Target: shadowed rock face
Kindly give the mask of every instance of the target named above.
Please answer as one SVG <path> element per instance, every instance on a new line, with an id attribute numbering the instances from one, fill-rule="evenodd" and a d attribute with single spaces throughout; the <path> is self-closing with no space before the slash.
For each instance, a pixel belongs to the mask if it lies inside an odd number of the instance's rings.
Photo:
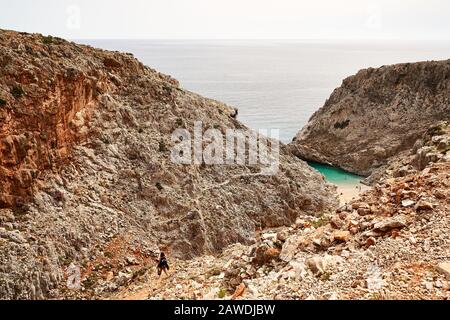
<path id="1" fill-rule="evenodd" d="M 398 153 L 412 148 L 415 142 L 431 126 L 441 120 L 450 119 L 450 60 L 444 61 L 401 64 L 372 69 L 361 70 L 355 75 L 344 80 L 341 86 L 334 91 L 323 107 L 314 114 L 307 125 L 298 134 L 295 139 L 289 146 L 290 150 L 303 159 L 331 164 L 357 174 L 368 176 L 377 168 L 386 163 L 389 158 Z"/>
<path id="2" fill-rule="evenodd" d="M 291 224 L 299 214 L 321 215 L 337 205 L 335 190 L 304 162 L 284 150 L 280 156 L 280 169 L 275 176 L 254 175 L 261 168 L 237 165 L 219 166 L 173 164 L 170 159 L 171 134 L 178 127 L 192 128 L 195 121 L 203 121 L 205 128 L 249 130 L 235 119 L 235 109 L 221 103 L 183 90 L 174 79 L 145 66 L 128 54 L 104 51 L 54 38 L 0 30 L 0 298 L 40 298 L 58 295 L 58 288 L 65 278 L 64 271 L 70 263 L 80 266 L 83 273 L 91 269 L 93 262 L 107 255 L 117 260 L 111 252 L 120 247 L 145 261 L 162 246 L 174 257 L 188 258 L 205 253 L 216 253 L 234 242 L 253 243 L 255 229 Z"/>

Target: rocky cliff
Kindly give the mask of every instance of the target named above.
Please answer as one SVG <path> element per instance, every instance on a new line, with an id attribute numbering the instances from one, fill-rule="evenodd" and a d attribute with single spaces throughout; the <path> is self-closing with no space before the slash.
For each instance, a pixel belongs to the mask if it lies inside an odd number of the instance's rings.
<path id="1" fill-rule="evenodd" d="M 161 248 L 169 252 L 171 257 L 188 258 L 205 253 L 218 254 L 225 246 L 238 242 L 249 244 L 255 241 L 255 229 L 292 224 L 300 214 L 323 215 L 337 204 L 334 188 L 304 162 L 284 151 L 280 156 L 280 168 L 277 174 L 270 176 L 258 175 L 259 167 L 238 165 L 219 166 L 174 164 L 170 159 L 171 135 L 176 128 L 183 127 L 191 130 L 195 121 L 202 121 L 205 128 L 249 130 L 236 120 L 234 108 L 181 89 L 177 81 L 144 65 L 128 54 L 100 50 L 51 37 L 0 30 L 0 298 L 42 298 L 60 295 L 67 275 L 65 271 L 70 264 L 80 268 L 83 290 L 95 290 L 97 283 L 109 279 L 119 279 L 153 265 L 154 254 Z"/>
<path id="2" fill-rule="evenodd" d="M 360 71 L 355 75 L 344 80 L 341 86 L 334 91 L 323 107 L 316 112 L 290 145 L 291 150 L 303 159 L 330 164 L 354 173 L 367 176 L 388 162 L 391 157 L 412 148 L 417 139 L 421 137 L 429 127 L 441 120 L 448 120 L 450 116 L 450 60 L 444 61 L 411 63 L 386 66 L 376 69 L 371 68 Z"/>

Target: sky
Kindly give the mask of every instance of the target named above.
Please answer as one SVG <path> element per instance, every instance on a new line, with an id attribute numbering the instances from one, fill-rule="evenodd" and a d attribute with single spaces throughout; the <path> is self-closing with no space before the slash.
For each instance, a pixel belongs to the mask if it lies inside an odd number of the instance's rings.
<path id="1" fill-rule="evenodd" d="M 71 39 L 370 39 L 417 40 L 434 40 L 450 42 L 450 0 L 315 0 L 309 1 L 297 0 L 54 0 L 0 0 L 0 28 L 54 35 Z"/>

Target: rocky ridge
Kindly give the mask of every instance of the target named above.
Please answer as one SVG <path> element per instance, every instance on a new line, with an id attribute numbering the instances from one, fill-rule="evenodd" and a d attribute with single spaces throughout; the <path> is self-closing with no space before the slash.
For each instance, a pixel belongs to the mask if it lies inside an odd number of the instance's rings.
<path id="1" fill-rule="evenodd" d="M 365 176 L 371 175 L 381 167 L 389 163 L 391 158 L 412 149 L 415 143 L 426 131 L 430 127 L 442 120 L 450 120 L 450 60 L 400 64 L 366 69 L 344 80 L 341 86 L 334 91 L 322 108 L 315 112 L 308 123 L 298 134 L 290 145 L 291 150 L 302 159 L 330 164 L 350 172 Z"/>

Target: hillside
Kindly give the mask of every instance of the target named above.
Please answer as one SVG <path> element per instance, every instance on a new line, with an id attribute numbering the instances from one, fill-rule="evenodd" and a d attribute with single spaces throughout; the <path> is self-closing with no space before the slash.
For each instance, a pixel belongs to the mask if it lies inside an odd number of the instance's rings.
<path id="1" fill-rule="evenodd" d="M 96 261 L 104 261 L 108 269 L 114 268 L 113 279 L 120 279 L 125 274 L 151 266 L 159 250 L 163 249 L 173 257 L 184 259 L 206 254 L 218 254 L 228 245 L 235 243 L 252 244 L 255 240 L 255 230 L 292 224 L 300 214 L 321 215 L 335 207 L 338 200 L 334 188 L 304 162 L 284 151 L 280 156 L 279 171 L 274 175 L 262 175 L 260 166 L 238 165 L 175 164 L 171 161 L 172 133 L 177 127 L 192 130 L 195 121 L 202 121 L 204 129 L 213 127 L 223 132 L 227 129 L 241 129 L 250 134 L 249 130 L 236 119 L 236 110 L 224 104 L 182 89 L 177 81 L 142 64 L 130 54 L 100 50 L 51 37 L 0 30 L 0 222 L 0 299 L 59 297 L 65 286 L 67 268 L 72 265 L 81 269 L 81 281 L 94 270 L 97 278 L 82 285 L 94 289 L 105 273 L 96 269 Z"/>
<path id="2" fill-rule="evenodd" d="M 357 299 L 374 300 L 397 299 L 450 299 L 450 178 L 450 125 L 442 123 L 439 130 L 430 130 L 422 139 L 424 146 L 443 156 L 430 159 L 421 166 L 410 170 L 402 176 L 392 177 L 393 171 L 387 170 L 381 182 L 342 208 L 320 217 L 301 215 L 292 226 L 268 229 L 259 235 L 255 244 L 248 246 L 237 244 L 229 247 L 219 257 L 205 256 L 189 261 L 172 260 L 172 271 L 167 278 L 158 279 L 153 269 L 128 280 L 125 285 L 105 281 L 101 297 L 120 299 L 299 299 L 314 300 Z M 420 152 L 403 158 L 404 162 L 414 165 L 421 156 Z"/>

